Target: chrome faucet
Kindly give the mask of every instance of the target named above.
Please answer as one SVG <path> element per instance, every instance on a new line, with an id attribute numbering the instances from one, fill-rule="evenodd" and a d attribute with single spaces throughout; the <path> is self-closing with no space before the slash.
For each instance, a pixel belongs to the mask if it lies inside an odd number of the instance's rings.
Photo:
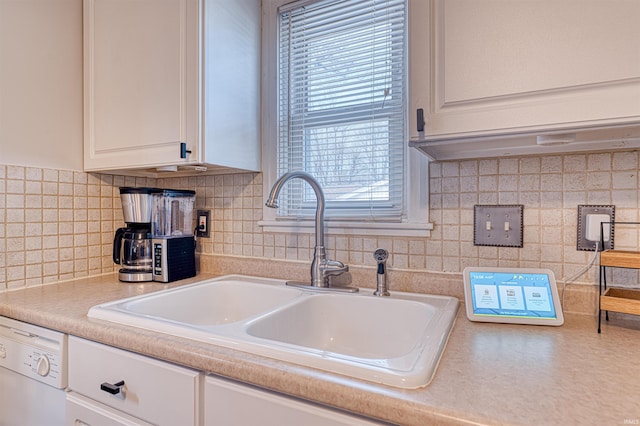
<path id="1" fill-rule="evenodd" d="M 287 282 L 288 285 L 312 287 L 315 289 L 330 289 L 356 292 L 359 290 L 354 287 L 330 287 L 329 276 L 341 275 L 349 270 L 348 266 L 339 261 L 327 259 L 324 244 L 324 217 L 325 201 L 324 194 L 320 185 L 317 180 L 307 173 L 302 171 L 287 172 L 279 178 L 274 184 L 265 205 L 271 208 L 278 208 L 277 198 L 283 185 L 291 179 L 298 178 L 307 182 L 315 192 L 317 202 L 315 220 L 315 246 L 313 259 L 310 272 L 311 277 L 310 284 L 305 283 Z"/>

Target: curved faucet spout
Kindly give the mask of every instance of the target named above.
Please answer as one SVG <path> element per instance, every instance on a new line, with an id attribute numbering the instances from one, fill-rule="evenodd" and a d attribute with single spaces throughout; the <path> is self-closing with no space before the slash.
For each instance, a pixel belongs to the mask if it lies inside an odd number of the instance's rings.
<path id="1" fill-rule="evenodd" d="M 348 271 L 348 266 L 336 261 L 327 259 L 324 244 L 324 217 L 325 201 L 324 194 L 320 185 L 315 178 L 306 172 L 300 171 L 292 171 L 284 174 L 275 182 L 271 190 L 265 205 L 272 208 L 278 207 L 277 198 L 284 184 L 291 179 L 298 178 L 307 182 L 315 192 L 317 201 L 315 221 L 315 244 L 314 257 L 311 266 L 311 286 L 320 289 L 324 289 L 329 288 L 329 276 L 339 275 Z M 349 291 L 357 291 L 356 287 L 351 290 Z"/>
<path id="2" fill-rule="evenodd" d="M 307 182 L 311 187 L 314 190 L 317 200 L 315 223 L 315 247 L 324 247 L 324 219 L 325 199 L 323 191 L 320 185 L 314 177 L 308 173 L 301 171 L 294 171 L 283 174 L 274 184 L 265 205 L 273 209 L 278 207 L 277 199 L 281 190 L 285 183 L 292 179 L 297 178 L 301 179 Z"/>

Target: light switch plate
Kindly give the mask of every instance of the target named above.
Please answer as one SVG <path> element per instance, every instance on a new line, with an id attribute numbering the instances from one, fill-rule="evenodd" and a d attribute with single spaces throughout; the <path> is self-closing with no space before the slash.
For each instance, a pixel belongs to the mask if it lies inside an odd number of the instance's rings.
<path id="1" fill-rule="evenodd" d="M 600 222 L 613 222 L 615 217 L 615 206 L 611 205 L 578 205 L 577 236 L 577 250 L 586 251 L 595 251 L 600 238 Z M 604 233 L 604 243 L 600 250 L 606 250 L 613 249 L 614 223 L 610 224 L 605 224 L 603 229 Z"/>
<path id="2" fill-rule="evenodd" d="M 474 205 L 474 245 L 479 246 L 518 247 L 523 247 L 523 205 Z"/>

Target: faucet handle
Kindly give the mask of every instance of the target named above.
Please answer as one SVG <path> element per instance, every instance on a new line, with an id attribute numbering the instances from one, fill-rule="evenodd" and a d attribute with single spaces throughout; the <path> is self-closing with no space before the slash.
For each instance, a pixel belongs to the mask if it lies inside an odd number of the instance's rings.
<path id="1" fill-rule="evenodd" d="M 349 268 L 348 266 L 341 262 L 336 260 L 324 259 L 321 264 L 321 269 L 324 276 L 331 276 L 340 275 L 344 273 L 348 272 Z"/>

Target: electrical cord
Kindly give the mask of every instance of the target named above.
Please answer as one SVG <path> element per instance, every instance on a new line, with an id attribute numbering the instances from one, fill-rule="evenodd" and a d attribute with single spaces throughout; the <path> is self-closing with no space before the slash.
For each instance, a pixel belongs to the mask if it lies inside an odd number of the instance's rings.
<path id="1" fill-rule="evenodd" d="M 200 224 L 201 225 L 197 225 L 194 229 L 193 236 L 194 234 L 194 248 L 197 247 L 197 233 L 199 230 L 203 230 L 205 227 L 204 225 Z"/>
<path id="2" fill-rule="evenodd" d="M 578 278 L 588 272 L 588 271 L 595 262 L 597 256 L 600 251 L 600 243 L 597 243 L 595 247 L 595 251 L 593 256 L 587 265 L 581 270 L 569 279 L 563 277 L 562 281 L 563 285 L 562 289 L 562 307 L 564 310 L 565 302 L 565 296 L 566 292 L 565 291 L 567 283 L 571 283 Z"/>

